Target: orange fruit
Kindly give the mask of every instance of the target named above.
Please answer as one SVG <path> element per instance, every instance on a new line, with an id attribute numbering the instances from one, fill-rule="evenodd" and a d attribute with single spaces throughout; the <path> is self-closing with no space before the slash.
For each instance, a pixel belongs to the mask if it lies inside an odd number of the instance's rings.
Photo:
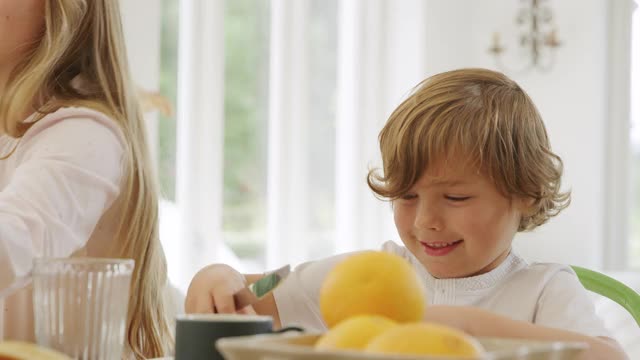
<path id="1" fill-rule="evenodd" d="M 315 344 L 315 348 L 319 350 L 325 350 L 348 349 L 359 350 L 364 349 L 371 339 L 383 332 L 396 325 L 396 322 L 385 317 L 374 315 L 359 315 L 347 319 L 339 323 L 322 336 Z"/>
<path id="2" fill-rule="evenodd" d="M 398 322 L 407 322 L 420 321 L 424 317 L 426 305 L 426 291 L 422 280 L 409 262 L 397 255 L 378 251 L 367 251 L 352 255 L 336 265 L 329 273 L 325 279 L 320 290 L 320 310 L 324 320 L 329 328 L 350 317 L 363 314 L 383 316 Z"/>
<path id="3" fill-rule="evenodd" d="M 477 340 L 463 332 L 450 327 L 431 323 L 409 323 L 396 326 L 387 330 L 371 340 L 365 349 L 366 352 L 373 353 L 419 355 L 437 355 L 454 356 L 457 358 L 468 358 L 473 359 L 483 354 L 484 350 Z"/>

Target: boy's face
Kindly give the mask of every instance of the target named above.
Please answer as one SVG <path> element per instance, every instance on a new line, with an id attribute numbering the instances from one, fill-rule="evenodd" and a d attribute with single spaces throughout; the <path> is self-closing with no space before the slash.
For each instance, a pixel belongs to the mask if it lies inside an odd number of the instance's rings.
<path id="1" fill-rule="evenodd" d="M 517 231 L 524 206 L 524 201 L 504 197 L 490 180 L 473 169 L 466 169 L 444 164 L 434 164 L 428 168 L 407 194 L 393 202 L 395 224 L 400 236 L 405 245 L 431 274 L 438 278 L 452 278 L 473 276 L 487 272 L 498 266 L 508 255 L 514 235 Z"/>

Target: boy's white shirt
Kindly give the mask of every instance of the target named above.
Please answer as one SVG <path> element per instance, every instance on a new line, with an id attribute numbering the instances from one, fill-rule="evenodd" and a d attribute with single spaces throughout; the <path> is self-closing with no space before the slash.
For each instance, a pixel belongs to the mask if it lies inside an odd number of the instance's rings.
<path id="1" fill-rule="evenodd" d="M 6 135 L 0 136 L 0 155 L 4 156 L 16 148 L 12 155 L 0 162 L 0 307 L 0 338 L 26 340 L 33 340 L 33 313 L 29 277 L 33 259 L 40 256 L 60 257 L 101 255 L 112 243 L 118 215 L 127 199 L 119 199 L 121 182 L 124 171 L 125 142 L 119 126 L 105 114 L 85 108 L 63 108 L 43 118 L 30 128 L 22 138 L 17 140 Z"/>
<path id="2" fill-rule="evenodd" d="M 408 249 L 390 241 L 382 245 L 382 250 L 399 255 L 408 260 L 423 278 L 427 289 L 428 304 L 475 306 L 514 319 L 589 335 L 611 337 L 602 320 L 596 315 L 594 305 L 588 291 L 582 286 L 574 272 L 569 266 L 549 263 L 528 263 L 513 252 L 495 269 L 485 274 L 467 278 L 453 279 L 437 279 L 430 275 Z M 334 266 L 350 254 L 343 254 L 322 260 L 302 264 L 274 291 L 274 295 L 282 326 L 299 325 L 311 331 L 326 331 L 319 309 L 319 292 L 323 279 Z"/>

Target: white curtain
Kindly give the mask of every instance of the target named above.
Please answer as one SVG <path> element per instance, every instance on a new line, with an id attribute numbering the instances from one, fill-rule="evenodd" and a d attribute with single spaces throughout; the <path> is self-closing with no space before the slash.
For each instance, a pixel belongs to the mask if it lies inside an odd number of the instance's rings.
<path id="1" fill-rule="evenodd" d="M 224 65 L 223 61 L 224 39 L 224 0 L 180 0 L 180 19 L 177 121 L 176 211 L 173 219 L 178 225 L 170 235 L 164 233 L 167 254 L 170 274 L 179 285 L 186 285 L 197 269 L 215 260 L 223 247 L 221 223 L 222 203 L 222 191 L 224 112 L 223 106 L 224 94 Z M 171 221 L 169 217 L 165 216 L 166 221 Z"/>
<path id="2" fill-rule="evenodd" d="M 338 2 L 337 77 L 335 167 L 335 232 L 332 249 L 334 253 L 377 247 L 384 240 L 396 238 L 389 205 L 376 199 L 366 185 L 365 179 L 367 168 L 380 166 L 377 141 L 378 134 L 388 115 L 410 88 L 422 79 L 424 72 L 424 1 L 351 0 Z M 310 189 L 306 177 L 308 164 L 299 156 L 305 152 L 307 130 L 309 86 L 308 43 L 306 39 L 310 0 L 277 0 L 272 2 L 271 78 L 271 102 L 269 142 L 269 226 L 267 268 L 272 268 L 284 263 L 299 263 L 315 255 L 306 252 L 305 224 L 308 207 L 314 205 L 307 202 Z"/>
<path id="3" fill-rule="evenodd" d="M 308 12 L 309 2 L 305 0 L 272 0 L 271 5 L 271 31 L 269 80 L 268 159 L 267 214 L 267 269 L 284 263 L 303 261 L 306 254 L 305 247 L 305 235 L 308 213 L 303 207 L 313 206 L 309 200 L 308 169 L 304 157 L 308 140 L 309 104 L 309 77 L 307 37 Z"/>
<path id="4" fill-rule="evenodd" d="M 312 14 L 312 0 L 274 0 L 270 2 L 271 22 L 269 73 L 268 155 L 266 261 L 265 270 L 287 263 L 295 264 L 332 253 L 379 247 L 384 240 L 397 239 L 389 204 L 376 199 L 366 185 L 365 176 L 369 168 L 380 166 L 377 142 L 377 135 L 391 111 L 425 74 L 424 65 L 424 2 L 419 0 L 390 1 L 378 0 L 346 0 L 337 2 L 337 36 L 335 120 L 335 144 L 329 143 L 335 156 L 335 226 L 328 239 L 310 235 L 309 212 L 314 206 L 309 195 L 315 190 L 309 185 L 315 167 L 303 156 L 314 133 L 310 133 L 312 76 L 309 19 Z M 224 0 L 181 0 L 181 23 L 179 69 L 177 207 L 163 210 L 164 233 L 170 240 L 166 242 L 172 280 L 184 289 L 197 268 L 211 262 L 230 262 L 243 270 L 243 266 L 224 245 L 221 228 L 224 71 L 223 56 Z M 316 250 L 311 241 L 328 241 L 324 252 Z M 166 225 L 169 218 L 178 223 L 177 228 Z"/>

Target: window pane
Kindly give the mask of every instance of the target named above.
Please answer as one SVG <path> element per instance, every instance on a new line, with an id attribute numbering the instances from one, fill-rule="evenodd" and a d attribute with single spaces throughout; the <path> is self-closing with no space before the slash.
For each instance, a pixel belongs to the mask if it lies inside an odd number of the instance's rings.
<path id="1" fill-rule="evenodd" d="M 225 103 L 224 186 L 223 224 L 225 241 L 240 258 L 262 260 L 266 230 L 266 187 L 268 95 L 269 45 L 269 0 L 230 0 L 225 2 Z"/>
<path id="2" fill-rule="evenodd" d="M 179 11 L 178 0 L 162 0 L 161 58 L 160 91 L 172 105 L 173 112 L 172 116 L 159 115 L 159 126 L 158 130 L 159 140 L 159 155 L 158 173 L 162 196 L 171 201 L 175 201 L 176 157 L 176 120 L 175 116 L 177 89 L 177 68 L 178 46 L 178 31 Z"/>
<path id="3" fill-rule="evenodd" d="M 631 242 L 630 265 L 637 268 L 640 267 L 640 105 L 637 100 L 640 98 L 640 13 L 637 7 L 633 15 L 632 36 L 631 83 L 631 137 L 632 165 L 630 170 L 632 195 L 631 200 L 630 235 L 632 240 Z M 640 4 L 640 2 L 636 0 L 636 6 Z"/>
<path id="4" fill-rule="evenodd" d="M 331 254 L 335 229 L 335 134 L 336 100 L 337 78 L 336 74 L 337 50 L 337 0 L 312 0 L 310 4 L 309 27 L 310 91 L 310 109 L 308 157 L 309 173 L 307 177 L 310 181 L 310 205 L 306 210 L 310 211 L 308 229 L 309 234 L 307 258 L 323 257 Z"/>
<path id="5" fill-rule="evenodd" d="M 265 0 L 233 0 L 226 2 L 225 29 L 225 158 L 223 224 L 226 242 L 239 257 L 259 268 L 263 268 L 267 234 L 266 227 L 267 173 L 268 116 L 269 86 L 270 2 Z M 337 27 L 337 0 L 307 0 L 309 4 L 306 33 L 308 44 L 307 64 L 308 78 L 309 114 L 307 119 L 300 119 L 308 124 L 306 138 L 309 142 L 304 149 L 309 173 L 305 178 L 309 178 L 309 204 L 299 210 L 308 212 L 305 217 L 307 221 L 303 226 L 308 258 L 330 255 L 334 231 L 335 117 Z"/>

